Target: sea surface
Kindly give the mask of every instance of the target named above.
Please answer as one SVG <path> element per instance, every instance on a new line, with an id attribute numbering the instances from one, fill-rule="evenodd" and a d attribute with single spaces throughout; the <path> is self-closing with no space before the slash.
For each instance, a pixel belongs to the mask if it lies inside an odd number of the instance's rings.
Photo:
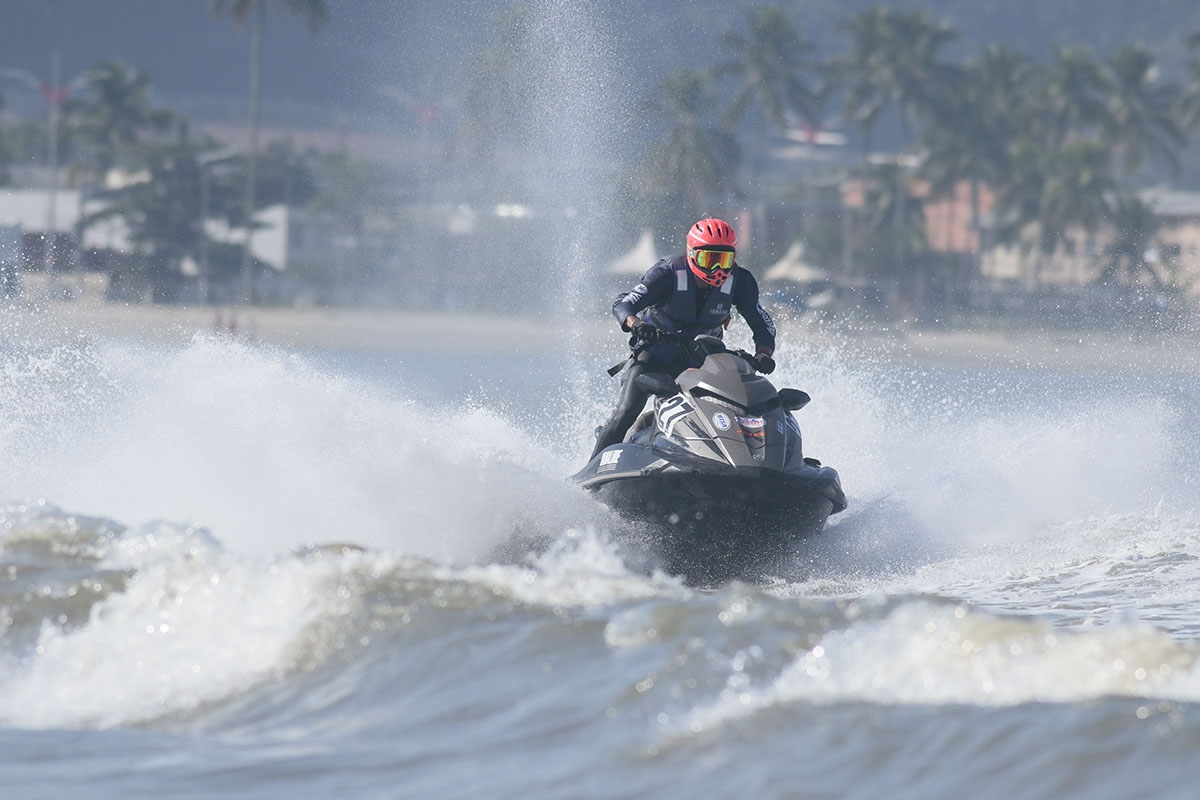
<path id="1" fill-rule="evenodd" d="M 547 352 L 289 349 L 207 334 L 179 342 L 88 334 L 31 340 L 7 335 L 0 347 L 0 798 L 310 798 L 1194 798 L 1200 795 L 1200 377 L 1150 349 L 1139 363 L 1074 366 L 1069 358 L 938 362 L 784 328 L 775 382 L 808 390 L 814 400 L 799 414 L 808 453 L 839 470 L 851 504 L 772 581 L 697 589 L 628 555 L 632 527 L 569 484 L 618 390 L 603 370 L 621 355 L 619 337 L 577 348 L 568 338 Z"/>

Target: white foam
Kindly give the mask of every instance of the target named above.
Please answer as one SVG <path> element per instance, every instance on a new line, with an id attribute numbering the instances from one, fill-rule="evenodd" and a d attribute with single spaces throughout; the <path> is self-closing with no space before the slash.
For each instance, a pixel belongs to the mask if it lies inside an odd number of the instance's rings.
<path id="1" fill-rule="evenodd" d="M 1031 702 L 1066 703 L 1108 696 L 1194 701 L 1200 698 L 1200 672 L 1195 648 L 1144 626 L 1120 625 L 1093 631 L 1063 630 L 1033 619 L 999 617 L 965 607 L 909 600 L 878 621 L 861 620 L 848 627 L 829 632 L 765 686 L 747 687 L 731 675 L 730 685 L 714 703 L 695 709 L 684 723 L 686 730 L 700 731 L 775 705 L 803 702 L 823 703 L 862 702 L 885 704 L 1005 706 Z"/>
<path id="2" fill-rule="evenodd" d="M 32 441 L 15 452 L 0 488 L 13 496 L 47 497 L 61 507 L 135 523 L 158 518 L 198 523 L 212 529 L 230 549 L 250 554 L 276 554 L 302 543 L 343 541 L 450 560 L 469 559 L 507 535 L 515 522 L 535 518 L 559 531 L 586 519 L 582 494 L 565 483 L 563 463 L 543 464 L 541 451 L 512 423 L 486 407 L 423 408 L 356 380 L 319 371 L 295 357 L 201 336 L 182 350 L 138 350 L 109 345 L 74 361 L 59 360 L 49 371 L 74 389 L 66 395 L 86 398 L 99 385 L 108 393 L 90 405 L 63 402 L 51 408 L 35 431 L 24 417 L 0 411 Z M 36 374 L 13 389 L 35 384 Z"/>
<path id="3" fill-rule="evenodd" d="M 1087 375 L 1065 374 L 1066 390 L 1039 398 L 1017 375 L 983 370 L 973 379 L 903 366 L 836 345 L 805 343 L 803 330 L 783 330 L 776 382 L 806 388 L 814 400 L 797 415 L 804 433 L 805 451 L 839 470 L 851 504 L 846 515 L 830 519 L 835 528 L 882 503 L 896 519 L 898 533 L 910 536 L 915 525 L 922 535 L 953 543 L 977 543 L 1030 536 L 1047 525 L 1093 516 L 1144 512 L 1164 499 L 1178 514 L 1195 510 L 1194 492 L 1180 492 L 1179 455 L 1175 446 L 1181 412 L 1164 397 L 1151 392 L 1117 397 L 1101 386 L 1091 389 Z M 890 527 L 886 517 L 869 522 L 887 536 Z"/>
<path id="4" fill-rule="evenodd" d="M 95 605 L 87 625 L 70 631 L 45 623 L 32 656 L 5 666 L 6 679 L 0 685 L 0 718 L 6 726 L 36 728 L 111 727 L 158 719 L 232 697 L 295 667 L 304 633 L 337 593 L 325 589 L 336 576 L 337 564 L 291 558 L 267 565 L 227 556 L 204 533 L 166 525 L 153 525 L 120 538 L 104 563 L 109 568 L 129 568 L 134 574 L 124 589 Z"/>
<path id="5" fill-rule="evenodd" d="M 492 565 L 466 568 L 459 574 L 464 578 L 490 586 L 496 591 L 526 603 L 564 609 L 601 607 L 622 601 L 644 599 L 660 595 L 687 596 L 689 592 L 679 579 L 658 573 L 652 576 L 632 572 L 625 564 L 617 548 L 594 529 L 572 530 L 568 531 L 547 549 L 522 565 Z"/>

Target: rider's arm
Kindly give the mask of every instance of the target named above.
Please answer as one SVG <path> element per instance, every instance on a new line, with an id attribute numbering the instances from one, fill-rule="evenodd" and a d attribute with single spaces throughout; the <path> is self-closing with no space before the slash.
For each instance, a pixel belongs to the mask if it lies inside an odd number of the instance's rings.
<path id="1" fill-rule="evenodd" d="M 624 331 L 628 331 L 637 318 L 637 314 L 644 309 L 661 302 L 669 296 L 674 286 L 673 271 L 660 263 L 656 264 L 646 273 L 641 282 L 629 292 L 618 297 L 611 310 Z"/>
<path id="2" fill-rule="evenodd" d="M 773 354 L 776 341 L 776 330 L 773 320 L 760 303 L 758 285 L 752 274 L 744 270 L 737 278 L 734 302 L 741 316 L 745 319 L 752 331 L 757 353 Z"/>

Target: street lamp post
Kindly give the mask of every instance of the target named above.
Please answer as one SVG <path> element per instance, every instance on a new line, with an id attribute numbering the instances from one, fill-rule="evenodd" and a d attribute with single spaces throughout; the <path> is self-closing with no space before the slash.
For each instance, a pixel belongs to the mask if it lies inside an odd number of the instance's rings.
<path id="1" fill-rule="evenodd" d="M 88 73 L 83 73 L 65 84 L 61 84 L 61 72 L 60 55 L 57 50 L 52 53 L 51 83 L 43 83 L 30 73 L 19 69 L 0 69 L 0 76 L 16 80 L 39 93 L 48 105 L 47 135 L 48 139 L 47 161 L 49 172 L 47 223 L 47 230 L 44 240 L 43 266 L 50 286 L 55 286 L 53 252 L 57 229 L 57 211 L 59 180 L 58 157 L 58 144 L 61 107 L 71 92 L 92 78 Z M 82 294 L 82 264 L 80 270 L 80 291 Z"/>

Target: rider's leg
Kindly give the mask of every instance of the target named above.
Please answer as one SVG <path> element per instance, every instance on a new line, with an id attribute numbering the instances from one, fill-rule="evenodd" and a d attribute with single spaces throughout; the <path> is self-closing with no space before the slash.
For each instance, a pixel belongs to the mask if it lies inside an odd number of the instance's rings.
<path id="1" fill-rule="evenodd" d="M 593 458 L 607 447 L 622 441 L 626 433 L 644 407 L 650 394 L 636 386 L 635 377 L 649 370 L 647 364 L 639 360 L 629 367 L 623 379 L 621 398 L 611 417 L 600 430 L 591 458 Z"/>

